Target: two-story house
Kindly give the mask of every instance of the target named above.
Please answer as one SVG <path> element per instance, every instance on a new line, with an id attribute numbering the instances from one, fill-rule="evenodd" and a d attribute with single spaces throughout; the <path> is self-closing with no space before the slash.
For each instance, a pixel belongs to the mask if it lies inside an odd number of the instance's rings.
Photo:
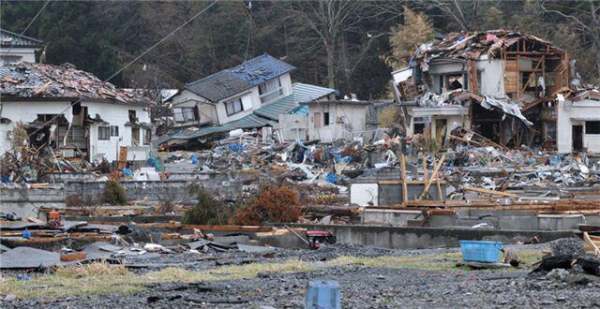
<path id="1" fill-rule="evenodd" d="M 137 91 L 117 88 L 108 82 L 104 82 L 92 74 L 75 68 L 69 64 L 58 66 L 54 65 L 22 62 L 0 67 L 0 156 L 11 149 L 10 134 L 17 125 L 23 125 L 28 133 L 30 146 L 36 150 L 51 149 L 54 154 L 67 158 L 76 157 L 91 161 L 107 160 L 117 161 L 125 146 L 128 161 L 145 161 L 151 149 L 151 126 L 149 114 L 149 106 L 152 102 L 147 96 Z"/>
<path id="2" fill-rule="evenodd" d="M 393 72 L 395 93 L 399 100 L 406 105 L 407 115 L 406 131 L 410 135 L 428 130 L 432 137 L 447 136 L 456 127 L 460 126 L 471 129 L 503 145 L 519 146 L 523 144 L 550 144 L 556 142 L 556 124 L 555 95 L 562 88 L 569 87 L 570 65 L 567 53 L 548 42 L 535 36 L 507 30 L 491 30 L 486 32 L 450 33 L 440 40 L 421 45 L 414 54 L 407 69 Z"/>
<path id="3" fill-rule="evenodd" d="M 284 114 L 297 107 L 299 103 L 312 101 L 331 96 L 335 90 L 314 85 L 292 82 L 291 73 L 297 68 L 285 62 L 267 54 L 263 54 L 234 67 L 223 70 L 188 84 L 166 102 L 170 104 L 173 115 L 174 128 L 171 132 L 159 140 L 160 144 L 175 145 L 203 138 L 210 135 L 219 135 L 237 129 L 249 129 L 271 127 L 278 122 L 279 115 Z"/>
<path id="4" fill-rule="evenodd" d="M 13 64 L 21 62 L 28 62 L 32 63 L 36 62 L 36 52 L 40 50 L 43 46 L 43 42 L 37 39 L 22 35 L 4 29 L 0 29 L 0 65 L 4 65 Z"/>

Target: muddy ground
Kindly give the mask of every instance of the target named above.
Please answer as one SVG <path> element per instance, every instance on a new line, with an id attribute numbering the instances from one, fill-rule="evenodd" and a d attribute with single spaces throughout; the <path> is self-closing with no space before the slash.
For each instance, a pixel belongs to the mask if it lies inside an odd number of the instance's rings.
<path id="1" fill-rule="evenodd" d="M 342 289 L 343 308 L 437 308 L 460 307 L 483 308 L 493 307 L 564 308 L 579 308 L 600 307 L 600 280 L 596 277 L 578 273 L 558 272 L 529 274 L 533 266 L 526 265 L 520 269 L 472 270 L 454 267 L 460 256 L 457 249 L 397 250 L 335 246 L 316 251 L 296 250 L 278 250 L 275 254 L 230 252 L 215 254 L 215 259 L 204 257 L 195 263 L 189 255 L 171 255 L 167 257 L 146 259 L 144 263 L 157 265 L 183 263 L 186 272 L 209 271 L 237 264 L 245 265 L 274 263 L 301 260 L 308 265 L 316 265 L 315 269 L 297 272 L 258 272 L 243 279 L 184 282 L 174 280 L 145 284 L 142 290 L 127 294 L 113 293 L 105 295 L 83 295 L 48 298 L 41 297 L 7 300 L 0 302 L 1 308 L 131 308 L 151 307 L 160 308 L 302 308 L 307 284 L 311 279 L 337 280 Z M 513 247 L 514 251 L 533 256 L 544 249 L 544 245 Z M 382 265 L 380 257 L 393 257 L 388 261 L 398 261 L 398 265 Z M 139 276 L 155 269 L 139 268 L 129 270 Z M 355 258 L 352 262 L 335 264 L 350 256 Z"/>

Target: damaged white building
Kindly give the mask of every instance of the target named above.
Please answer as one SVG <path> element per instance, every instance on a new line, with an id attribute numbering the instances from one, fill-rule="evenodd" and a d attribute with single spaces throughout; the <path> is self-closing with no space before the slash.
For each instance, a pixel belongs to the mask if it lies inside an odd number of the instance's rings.
<path id="1" fill-rule="evenodd" d="M 49 146 L 54 153 L 65 158 L 77 157 L 90 161 L 98 161 L 104 159 L 109 161 L 124 160 L 146 160 L 151 149 L 150 142 L 152 134 L 149 112 L 150 101 L 142 92 L 120 89 L 109 83 L 101 81 L 91 73 L 79 70 L 68 64 L 58 66 L 46 64 L 20 63 L 0 67 L 0 155 L 11 149 L 11 133 L 18 123 L 24 125 L 28 134 L 30 146 L 34 149 L 41 149 Z M 119 154 L 126 154 L 127 158 L 119 158 Z"/>
<path id="2" fill-rule="evenodd" d="M 446 35 L 443 39 L 421 45 L 410 60 L 409 67 L 392 73 L 395 93 L 405 112 L 405 129 L 408 135 L 427 132 L 432 138 L 446 139 L 457 126 L 470 129 L 503 146 L 516 147 L 523 145 L 557 148 L 561 152 L 580 150 L 596 151 L 593 140 L 594 122 L 588 125 L 591 129 L 585 131 L 581 128 L 573 126 L 564 119 L 571 119 L 579 123 L 585 119 L 578 120 L 557 104 L 557 94 L 567 90 L 574 90 L 571 81 L 573 66 L 567 53 L 549 42 L 535 36 L 507 30 L 492 30 L 484 32 L 454 33 Z M 600 112 L 591 104 L 577 103 L 564 106 L 584 105 L 588 112 Z M 593 133 L 571 134 L 571 130 Z M 576 141 L 574 146 L 570 146 L 574 136 Z"/>

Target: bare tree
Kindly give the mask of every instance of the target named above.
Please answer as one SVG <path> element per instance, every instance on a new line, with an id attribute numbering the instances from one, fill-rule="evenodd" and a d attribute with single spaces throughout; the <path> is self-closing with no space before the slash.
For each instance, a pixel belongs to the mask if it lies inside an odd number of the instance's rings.
<path id="1" fill-rule="evenodd" d="M 548 1 L 538 0 L 539 5 L 543 11 L 550 14 L 554 14 L 570 21 L 573 26 L 573 30 L 579 33 L 583 38 L 589 42 L 589 51 L 595 55 L 595 74 L 594 78 L 596 81 L 600 81 L 600 52 L 598 52 L 600 49 L 600 1 L 596 0 L 592 1 L 586 1 L 567 6 L 558 6 Z"/>
<path id="2" fill-rule="evenodd" d="M 364 6 L 364 2 L 360 1 L 348 1 L 325 0 L 321 1 L 309 1 L 291 2 L 290 7 L 291 11 L 301 17 L 302 21 L 313 33 L 317 35 L 326 53 L 327 73 L 328 86 L 334 88 L 336 84 L 336 52 L 344 32 L 351 31 L 363 19 L 360 14 L 360 9 Z"/>

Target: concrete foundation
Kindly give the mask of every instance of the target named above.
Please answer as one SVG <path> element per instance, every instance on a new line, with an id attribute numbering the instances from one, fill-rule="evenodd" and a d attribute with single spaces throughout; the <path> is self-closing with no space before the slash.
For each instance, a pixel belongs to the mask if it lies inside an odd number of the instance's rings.
<path id="1" fill-rule="evenodd" d="M 509 231 L 461 229 L 457 228 L 453 229 L 437 228 L 420 228 L 377 226 L 355 225 L 324 225 L 292 224 L 289 226 L 301 227 L 309 229 L 324 230 L 332 232 L 337 238 L 338 243 L 353 245 L 359 245 L 398 249 L 416 249 L 450 247 L 459 247 L 459 240 L 491 240 L 500 241 L 504 243 L 513 243 L 525 241 L 535 236 L 539 237 L 543 243 L 544 242 L 566 237 L 573 237 L 574 231 Z"/>

